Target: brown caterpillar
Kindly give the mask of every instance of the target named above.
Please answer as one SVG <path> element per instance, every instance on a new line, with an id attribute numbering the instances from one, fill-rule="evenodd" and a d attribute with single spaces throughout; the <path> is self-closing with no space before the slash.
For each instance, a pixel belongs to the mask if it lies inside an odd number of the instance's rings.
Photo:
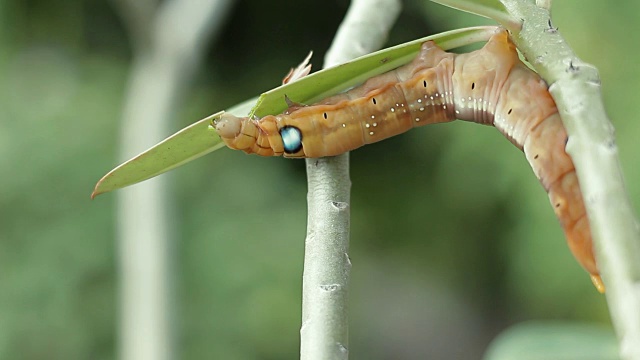
<path id="1" fill-rule="evenodd" d="M 424 43 L 418 56 L 409 64 L 370 79 L 360 86 L 309 106 L 299 105 L 290 106 L 283 114 L 266 116 L 260 119 L 239 118 L 227 113 L 214 121 L 216 131 L 229 148 L 265 156 L 282 156 L 294 158 L 334 156 L 404 132 L 414 127 L 451 121 L 458 119 L 494 126 L 523 152 L 549 196 L 553 208 L 564 230 L 570 249 L 579 262 L 591 275 L 592 280 L 600 292 L 604 290 L 593 254 L 590 228 L 573 162 L 564 149 L 568 138 L 546 83 L 535 73 L 519 60 L 516 49 L 505 30 L 494 35 L 481 50 L 459 55 L 445 52 L 430 41 Z"/>

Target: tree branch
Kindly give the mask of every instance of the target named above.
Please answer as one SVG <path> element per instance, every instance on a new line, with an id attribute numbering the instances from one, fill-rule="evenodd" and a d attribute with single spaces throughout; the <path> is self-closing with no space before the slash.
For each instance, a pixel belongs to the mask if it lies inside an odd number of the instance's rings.
<path id="1" fill-rule="evenodd" d="M 141 0 L 137 1 L 125 0 L 113 0 L 114 7 L 118 10 L 131 39 L 132 47 L 134 51 L 146 51 L 151 43 L 153 26 L 152 25 L 158 5 L 159 0 Z"/>
<path id="2" fill-rule="evenodd" d="M 543 9 L 550 10 L 551 8 L 551 0 L 536 0 L 536 5 L 541 8 Z"/>
<path id="3" fill-rule="evenodd" d="M 301 359 L 348 359 L 348 288 L 351 263 L 348 256 L 349 244 L 350 189 L 349 168 L 349 153 L 334 157 L 306 160 L 308 183 L 308 226 L 305 248 L 301 337 Z M 337 65 L 353 58 L 379 49 L 386 39 L 389 30 L 395 22 L 401 8 L 400 0 L 352 0 L 349 10 L 335 37 L 332 45 L 325 58 L 325 67 Z"/>
<path id="4" fill-rule="evenodd" d="M 177 103 L 184 87 L 198 66 L 202 51 L 229 8 L 231 0 L 169 0 L 159 3 L 155 0 L 117 0 L 127 27 L 131 33 L 134 56 L 122 118 L 121 135 L 121 156 L 126 159 L 144 150 L 163 138 L 169 123 L 173 119 Z M 173 357 L 171 321 L 170 270 L 170 222 L 169 210 L 170 196 L 166 184 L 167 177 L 159 177 L 137 186 L 123 190 L 118 195 L 118 220 L 120 283 L 120 358 L 125 360 L 134 359 L 169 359 Z"/>
<path id="5" fill-rule="evenodd" d="M 500 0 L 511 14 L 524 20 L 522 31 L 514 34 L 514 41 L 540 74 L 550 85 L 550 91 L 556 102 L 569 137 L 566 149 L 574 162 L 585 202 L 594 240 L 594 248 L 598 266 L 607 290 L 606 294 L 613 323 L 619 339 L 622 359 L 640 359 L 640 228 L 626 190 L 619 162 L 613 127 L 606 115 L 602 101 L 600 79 L 596 68 L 584 62 L 577 57 L 551 23 L 548 8 L 536 7 L 531 1 L 513 0 Z"/>

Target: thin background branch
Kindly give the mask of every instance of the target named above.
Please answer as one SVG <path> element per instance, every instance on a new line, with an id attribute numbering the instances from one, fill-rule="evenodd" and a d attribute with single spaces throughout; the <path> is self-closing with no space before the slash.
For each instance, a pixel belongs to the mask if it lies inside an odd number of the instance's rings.
<path id="1" fill-rule="evenodd" d="M 149 147 L 163 138 L 174 115 L 181 94 L 198 67 L 204 48 L 221 24 L 230 7 L 232 0 L 171 0 L 160 2 L 156 0 L 115 0 L 131 37 L 134 56 L 122 118 L 121 135 L 121 158 L 127 159 Z M 175 351 L 173 341 L 171 321 L 170 257 L 171 231 L 168 205 L 171 201 L 166 182 L 168 177 L 159 177 L 120 192 L 118 205 L 120 285 L 120 359 L 147 359 L 160 360 L 173 358 Z"/>
<path id="2" fill-rule="evenodd" d="M 350 200 L 349 153 L 334 157 L 306 160 L 308 184 L 308 226 L 305 244 L 301 338 L 301 359 L 348 359 L 348 288 L 351 263 L 348 254 L 349 246 Z M 401 10 L 400 0 L 352 0 L 350 7 L 325 58 L 325 67 L 335 66 L 351 59 L 379 49 L 386 40 L 388 32 L 395 22 Z"/>
<path id="3" fill-rule="evenodd" d="M 548 9 L 550 1 L 537 1 L 543 7 L 536 7 L 532 1 L 512 0 L 500 0 L 513 16 L 523 19 L 522 31 L 514 34 L 514 41 L 536 69 L 550 85 L 550 91 L 556 102 L 569 137 L 566 149 L 574 161 L 593 234 L 596 259 L 606 288 L 606 295 L 613 323 L 619 340 L 622 359 L 640 359 L 640 226 L 626 190 L 619 162 L 613 127 L 605 112 L 601 94 L 600 78 L 596 68 L 578 58 L 551 23 Z"/>

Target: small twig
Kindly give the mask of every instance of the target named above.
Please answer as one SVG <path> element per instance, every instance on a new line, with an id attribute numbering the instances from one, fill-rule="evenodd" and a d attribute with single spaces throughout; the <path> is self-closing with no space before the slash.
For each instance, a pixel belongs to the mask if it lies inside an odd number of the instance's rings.
<path id="1" fill-rule="evenodd" d="M 349 244 L 350 185 L 349 174 L 349 153 L 334 157 L 306 160 L 308 181 L 308 226 L 305 248 L 301 337 L 301 359 L 307 360 L 348 359 L 348 288 L 351 263 L 348 256 Z M 382 46 L 401 9 L 400 0 L 353 0 L 346 16 L 337 33 L 333 43 L 325 58 L 325 67 L 336 65 L 378 49 Z"/>
<path id="2" fill-rule="evenodd" d="M 613 127 L 605 112 L 601 94 L 600 79 L 596 68 L 580 60 L 573 52 L 559 33 L 551 24 L 548 10 L 543 7 L 538 7 L 529 1 L 515 0 L 500 0 L 511 14 L 524 20 L 522 31 L 514 34 L 514 41 L 544 79 L 550 84 L 550 91 L 556 102 L 569 137 L 566 149 L 574 162 L 585 202 L 593 236 L 596 260 L 604 282 L 611 317 L 619 339 L 622 359 L 640 359 L 640 228 L 625 187 L 618 156 Z"/>

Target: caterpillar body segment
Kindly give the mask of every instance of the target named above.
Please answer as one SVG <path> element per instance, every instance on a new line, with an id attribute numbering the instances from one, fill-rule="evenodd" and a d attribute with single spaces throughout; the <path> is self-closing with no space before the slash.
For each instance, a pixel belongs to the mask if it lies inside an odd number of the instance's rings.
<path id="1" fill-rule="evenodd" d="M 215 128 L 228 147 L 265 156 L 282 156 L 294 158 L 334 156 L 407 131 L 414 127 L 452 121 L 456 119 L 494 126 L 517 147 L 523 151 L 534 172 L 547 192 L 554 211 L 561 224 L 572 252 L 578 261 L 589 273 L 598 290 L 604 291 L 594 256 L 590 228 L 573 162 L 565 150 L 568 137 L 546 83 L 535 73 L 519 60 L 515 46 L 504 30 L 495 34 L 481 50 L 459 55 L 445 52 L 429 41 L 424 43 L 419 54 L 411 63 L 370 79 L 358 87 L 308 106 L 293 106 L 282 114 L 266 116 L 260 119 L 239 118 L 227 113 L 214 121 Z"/>

